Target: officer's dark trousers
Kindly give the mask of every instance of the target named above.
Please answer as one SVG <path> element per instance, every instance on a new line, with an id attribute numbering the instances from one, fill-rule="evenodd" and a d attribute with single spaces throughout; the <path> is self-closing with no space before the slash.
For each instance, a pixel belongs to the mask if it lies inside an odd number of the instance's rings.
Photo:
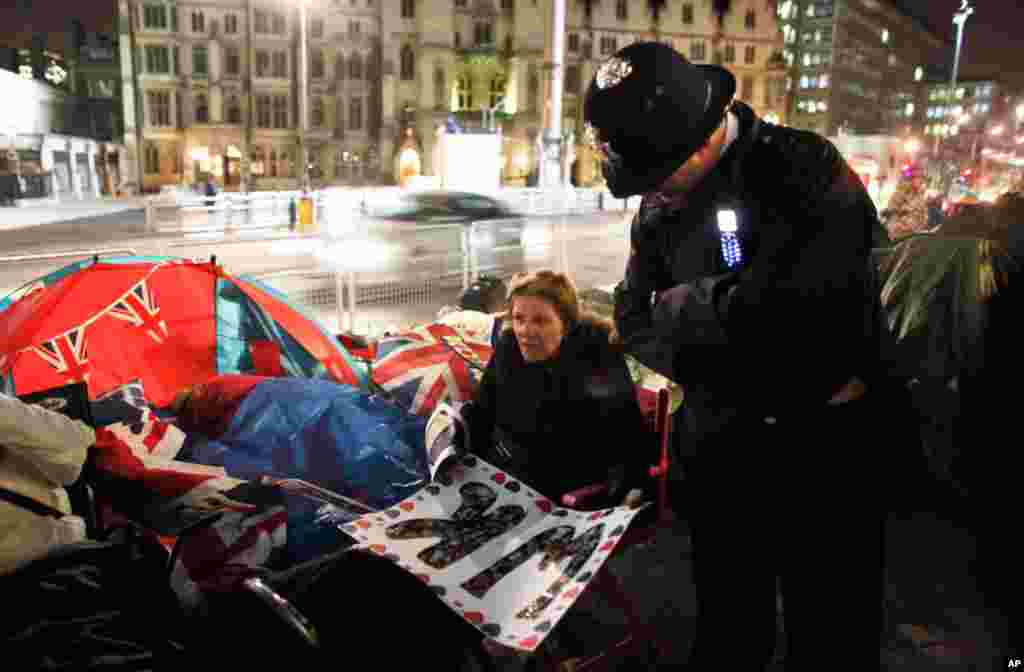
<path id="1" fill-rule="evenodd" d="M 837 663 L 860 672 L 879 669 L 883 605 L 883 489 L 878 462 L 887 445 L 872 406 L 866 398 L 840 406 L 828 407 L 801 417 L 751 418 L 730 424 L 727 430 L 699 441 L 685 483 L 694 547 L 694 573 L 698 602 L 696 639 L 688 670 L 761 671 L 772 657 L 776 641 L 776 576 L 781 580 L 786 642 L 785 671 L 820 670 Z"/>

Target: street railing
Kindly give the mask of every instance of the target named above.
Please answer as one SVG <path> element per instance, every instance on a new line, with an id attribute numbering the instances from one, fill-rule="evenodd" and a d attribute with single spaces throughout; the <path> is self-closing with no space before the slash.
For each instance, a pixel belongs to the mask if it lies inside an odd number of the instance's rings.
<path id="1" fill-rule="evenodd" d="M 214 196 L 174 193 L 147 199 L 145 209 L 146 230 L 152 233 L 169 230 L 188 231 L 279 228 L 283 226 L 295 226 L 297 218 L 296 205 L 302 195 L 298 190 L 265 192 L 233 193 L 222 192 Z M 583 214 L 605 210 L 625 210 L 638 208 L 640 198 L 616 199 L 603 190 L 567 188 L 563 189 L 508 188 L 487 193 L 508 204 L 514 210 L 528 216 L 551 216 Z M 314 204 L 314 222 L 320 222 L 339 213 L 346 215 L 371 213 L 378 206 L 396 200 L 411 191 L 395 187 L 361 189 L 331 188 L 315 191 L 310 194 Z"/>
<path id="2" fill-rule="evenodd" d="M 407 230 L 389 239 L 369 238 L 364 227 L 356 227 L 347 234 L 324 238 L 316 268 L 269 271 L 252 274 L 318 315 L 330 327 L 372 338 L 403 325 L 433 321 L 442 305 L 456 305 L 460 294 L 483 274 L 508 280 L 515 272 L 553 269 L 568 274 L 580 288 L 607 284 L 623 270 L 629 247 L 617 240 L 628 233 L 617 219 L 583 237 L 566 219 L 530 221 L 517 239 L 510 230 L 510 220 L 478 220 L 467 226 L 459 224 L 431 226 L 437 241 L 459 239 L 449 248 L 424 245 Z"/>

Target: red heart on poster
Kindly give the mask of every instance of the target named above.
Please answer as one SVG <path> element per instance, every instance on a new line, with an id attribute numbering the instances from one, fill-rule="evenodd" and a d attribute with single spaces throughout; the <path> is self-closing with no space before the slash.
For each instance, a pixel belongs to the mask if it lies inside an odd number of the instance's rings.
<path id="1" fill-rule="evenodd" d="M 592 521 L 596 520 L 602 517 L 605 514 L 602 512 L 595 512 L 588 517 L 589 520 Z"/>
<path id="2" fill-rule="evenodd" d="M 372 552 L 379 554 L 384 554 L 386 550 L 385 546 L 381 544 L 374 544 L 369 547 Z"/>
<path id="3" fill-rule="evenodd" d="M 506 475 L 500 472 L 493 475 L 492 478 L 493 481 L 499 484 L 503 484 L 506 479 Z"/>
<path id="4" fill-rule="evenodd" d="M 369 529 L 372 525 L 370 521 L 362 519 L 356 521 L 356 525 L 360 528 L 365 529 Z"/>
<path id="5" fill-rule="evenodd" d="M 553 505 L 551 501 L 547 500 L 538 500 L 534 503 L 536 503 L 537 507 L 545 513 L 549 513 L 553 509 Z"/>
<path id="6" fill-rule="evenodd" d="M 412 502 L 402 502 L 397 506 L 403 510 L 407 512 L 412 512 L 415 508 L 415 504 Z"/>
<path id="7" fill-rule="evenodd" d="M 471 623 L 478 625 L 484 622 L 484 615 L 480 612 L 464 612 L 464 618 Z"/>
<path id="8" fill-rule="evenodd" d="M 531 637 L 519 641 L 519 645 L 524 648 L 528 649 L 532 649 L 536 647 L 538 643 L 537 637 Z"/>
<path id="9" fill-rule="evenodd" d="M 562 594 L 562 599 L 570 599 L 574 598 L 579 594 L 580 590 L 579 588 L 574 588 Z"/>
<path id="10" fill-rule="evenodd" d="M 613 549 L 615 545 L 615 541 L 608 541 L 599 548 L 599 551 L 605 552 L 609 551 Z"/>
<path id="11" fill-rule="evenodd" d="M 429 584 L 430 580 L 430 576 L 425 574 L 416 574 L 415 576 L 424 582 Z"/>

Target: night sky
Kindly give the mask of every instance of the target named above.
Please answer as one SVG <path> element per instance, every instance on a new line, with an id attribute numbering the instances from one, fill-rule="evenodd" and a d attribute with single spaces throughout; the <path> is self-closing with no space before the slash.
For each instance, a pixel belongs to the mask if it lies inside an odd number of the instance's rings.
<path id="1" fill-rule="evenodd" d="M 961 65 L 961 78 L 999 76 L 1009 84 L 1024 87 L 1024 66 L 1020 66 L 1020 49 L 1024 42 L 1024 0 L 970 0 L 976 11 L 966 23 Z M 0 0 L 0 5 L 14 5 L 20 2 L 31 1 L 38 24 L 34 28 L 39 32 L 60 31 L 72 6 L 78 12 L 87 30 L 113 30 L 116 0 Z M 912 12 L 921 16 L 944 38 L 952 41 L 955 37 L 951 18 L 962 0 L 898 0 Z M 4 25 L 0 30 L 0 42 L 10 33 L 11 25 Z M 946 64 L 952 60 L 952 50 L 950 46 L 949 53 L 936 59 Z"/>

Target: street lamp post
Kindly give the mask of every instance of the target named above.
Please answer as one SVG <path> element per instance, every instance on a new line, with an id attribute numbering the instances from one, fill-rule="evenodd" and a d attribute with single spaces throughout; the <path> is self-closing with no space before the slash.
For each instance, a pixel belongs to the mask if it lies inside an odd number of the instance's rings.
<path id="1" fill-rule="evenodd" d="M 299 0 L 300 30 L 299 35 L 300 39 L 298 63 L 299 93 L 298 108 L 299 118 L 299 158 L 301 162 L 301 179 L 300 188 L 303 193 L 308 193 L 311 188 L 309 164 L 308 139 L 308 125 L 309 121 L 308 106 L 308 40 L 307 36 L 308 24 L 306 0 Z"/>
<path id="2" fill-rule="evenodd" d="M 539 167 L 541 186 L 548 187 L 562 186 L 561 159 L 563 149 L 562 128 L 563 62 L 566 19 L 566 0 L 552 0 L 551 31 L 552 29 L 550 72 L 550 96 L 548 110 L 547 126 L 543 141 L 543 150 Z"/>
<path id="3" fill-rule="evenodd" d="M 957 28 L 957 34 L 955 51 L 951 77 L 949 96 L 949 104 L 948 113 L 955 114 L 953 102 L 956 98 L 956 90 L 961 51 L 963 40 L 963 32 L 965 24 L 968 18 L 974 13 L 974 9 L 970 5 L 968 0 L 961 0 L 961 4 L 958 10 L 954 13 L 953 22 Z M 937 136 L 936 149 L 938 149 L 939 143 L 939 139 Z"/>

